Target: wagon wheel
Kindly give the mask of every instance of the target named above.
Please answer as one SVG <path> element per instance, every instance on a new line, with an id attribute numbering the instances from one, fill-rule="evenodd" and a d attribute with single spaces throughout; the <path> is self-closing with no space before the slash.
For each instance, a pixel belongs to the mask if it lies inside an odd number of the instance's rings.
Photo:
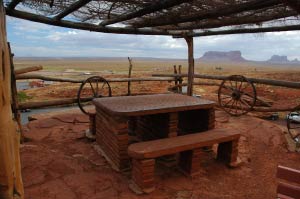
<path id="1" fill-rule="evenodd" d="M 288 131 L 291 137 L 295 142 L 300 144 L 300 122 L 298 122 L 294 121 L 291 117 L 287 117 L 287 125 Z M 299 106 L 297 107 L 296 108 L 296 109 L 288 114 L 289 115 L 293 112 L 298 112 L 300 115 L 300 106 Z"/>
<path id="2" fill-rule="evenodd" d="M 246 77 L 239 75 L 232 75 L 223 80 L 219 88 L 218 93 L 218 102 L 224 111 L 233 116 L 240 116 L 245 114 L 252 110 L 256 102 L 256 91 L 255 87 L 252 82 L 249 81 Z"/>
<path id="3" fill-rule="evenodd" d="M 99 76 L 94 76 L 86 79 L 81 85 L 78 91 L 77 98 L 78 105 L 80 109 L 84 114 L 91 115 L 92 115 L 96 113 L 92 111 L 88 111 L 85 107 L 87 104 L 86 102 L 91 100 L 95 98 L 107 97 L 111 97 L 111 88 L 107 80 Z"/>

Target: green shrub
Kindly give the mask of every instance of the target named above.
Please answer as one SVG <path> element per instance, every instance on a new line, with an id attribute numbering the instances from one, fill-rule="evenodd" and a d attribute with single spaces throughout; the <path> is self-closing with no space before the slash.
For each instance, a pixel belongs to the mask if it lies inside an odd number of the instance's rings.
<path id="1" fill-rule="evenodd" d="M 30 99 L 32 99 L 32 97 L 27 95 L 25 92 L 21 91 L 20 90 L 17 94 L 18 100 L 20 102 L 24 102 Z"/>

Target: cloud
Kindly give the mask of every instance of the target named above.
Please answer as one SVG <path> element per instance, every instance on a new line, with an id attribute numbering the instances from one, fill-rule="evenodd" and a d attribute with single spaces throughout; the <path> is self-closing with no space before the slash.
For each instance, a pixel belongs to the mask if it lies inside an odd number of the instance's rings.
<path id="1" fill-rule="evenodd" d="M 69 29 L 51 26 L 8 17 L 7 19 L 9 39 L 17 56 L 109 56 L 113 57 L 126 56 L 158 57 L 175 58 L 187 58 L 187 46 L 184 39 L 176 39 L 166 36 L 153 36 L 131 35 L 110 34 Z M 300 58 L 300 35 L 298 30 L 294 32 L 287 32 L 267 33 L 253 34 L 231 35 L 202 37 L 194 39 L 195 54 L 195 58 L 201 57 L 205 51 L 220 51 L 241 50 L 244 57 L 251 60 L 268 60 L 273 54 L 286 55 L 291 59 Z"/>

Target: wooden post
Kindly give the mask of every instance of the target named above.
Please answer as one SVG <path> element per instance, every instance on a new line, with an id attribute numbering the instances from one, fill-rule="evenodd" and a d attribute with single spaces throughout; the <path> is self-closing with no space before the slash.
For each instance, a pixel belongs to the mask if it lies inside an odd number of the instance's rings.
<path id="1" fill-rule="evenodd" d="M 179 85 L 178 89 L 179 93 L 182 93 L 182 86 L 181 86 L 183 82 L 183 78 L 181 77 L 179 77 L 179 82 L 178 87 Z M 178 72 L 179 75 L 181 75 L 182 71 L 182 65 L 179 65 Z"/>
<path id="2" fill-rule="evenodd" d="M 132 60 L 129 56 L 128 58 L 129 64 L 129 69 L 128 78 L 131 78 L 132 64 Z M 131 95 L 131 91 L 130 87 L 131 85 L 131 81 L 128 81 L 128 91 L 127 95 L 130 96 Z"/>
<path id="3" fill-rule="evenodd" d="M 178 87 L 177 86 L 178 82 L 178 78 L 176 76 L 175 81 L 175 86 L 174 89 L 175 87 L 174 91 L 175 89 L 178 93 Z M 175 65 L 173 66 L 174 70 L 174 75 L 177 75 L 177 68 L 176 67 L 178 66 Z"/>
<path id="4" fill-rule="evenodd" d="M 193 37 L 185 37 L 186 43 L 187 41 L 188 49 L 188 86 L 187 95 L 192 96 L 193 94 L 193 87 L 194 71 L 194 52 L 193 41 Z"/>
<path id="5" fill-rule="evenodd" d="M 12 105 L 12 110 L 14 114 L 14 118 L 18 125 L 18 127 L 20 131 L 21 135 L 20 139 L 21 143 L 24 141 L 24 136 L 22 132 L 21 117 L 19 110 L 18 96 L 17 91 L 16 81 L 15 74 L 14 66 L 13 61 L 13 57 L 14 55 L 15 54 L 11 53 L 11 49 L 10 44 L 8 41 L 8 47 L 10 60 L 11 68 L 10 66 L 11 72 L 11 87 Z"/>
<path id="6" fill-rule="evenodd" d="M 14 123 L 11 105 L 11 69 L 9 49 L 8 48 L 6 35 L 5 14 L 4 8 L 2 0 L 0 0 L 0 68 L 0 198 L 7 199 L 23 199 L 24 197 L 23 182 L 22 184 L 20 157 L 19 149 L 20 143 L 20 133 L 18 133 L 18 126 Z"/>

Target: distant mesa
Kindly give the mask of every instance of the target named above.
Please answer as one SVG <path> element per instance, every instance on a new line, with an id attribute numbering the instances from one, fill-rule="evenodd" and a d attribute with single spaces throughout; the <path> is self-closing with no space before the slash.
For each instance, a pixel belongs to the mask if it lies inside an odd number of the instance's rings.
<path id="1" fill-rule="evenodd" d="M 242 57 L 241 51 L 231 51 L 227 52 L 215 51 L 207 51 L 209 52 L 205 52 L 203 56 L 199 58 L 200 61 L 211 62 L 243 62 L 248 61 Z"/>
<path id="2" fill-rule="evenodd" d="M 288 59 L 287 56 L 284 56 L 274 55 L 268 60 L 268 62 L 281 63 L 285 63 L 290 61 Z"/>
<path id="3" fill-rule="evenodd" d="M 293 61 L 288 60 L 287 56 L 285 56 L 273 55 L 267 62 L 271 63 L 280 64 L 300 64 L 300 61 L 299 63 L 298 59 L 291 60 Z"/>

